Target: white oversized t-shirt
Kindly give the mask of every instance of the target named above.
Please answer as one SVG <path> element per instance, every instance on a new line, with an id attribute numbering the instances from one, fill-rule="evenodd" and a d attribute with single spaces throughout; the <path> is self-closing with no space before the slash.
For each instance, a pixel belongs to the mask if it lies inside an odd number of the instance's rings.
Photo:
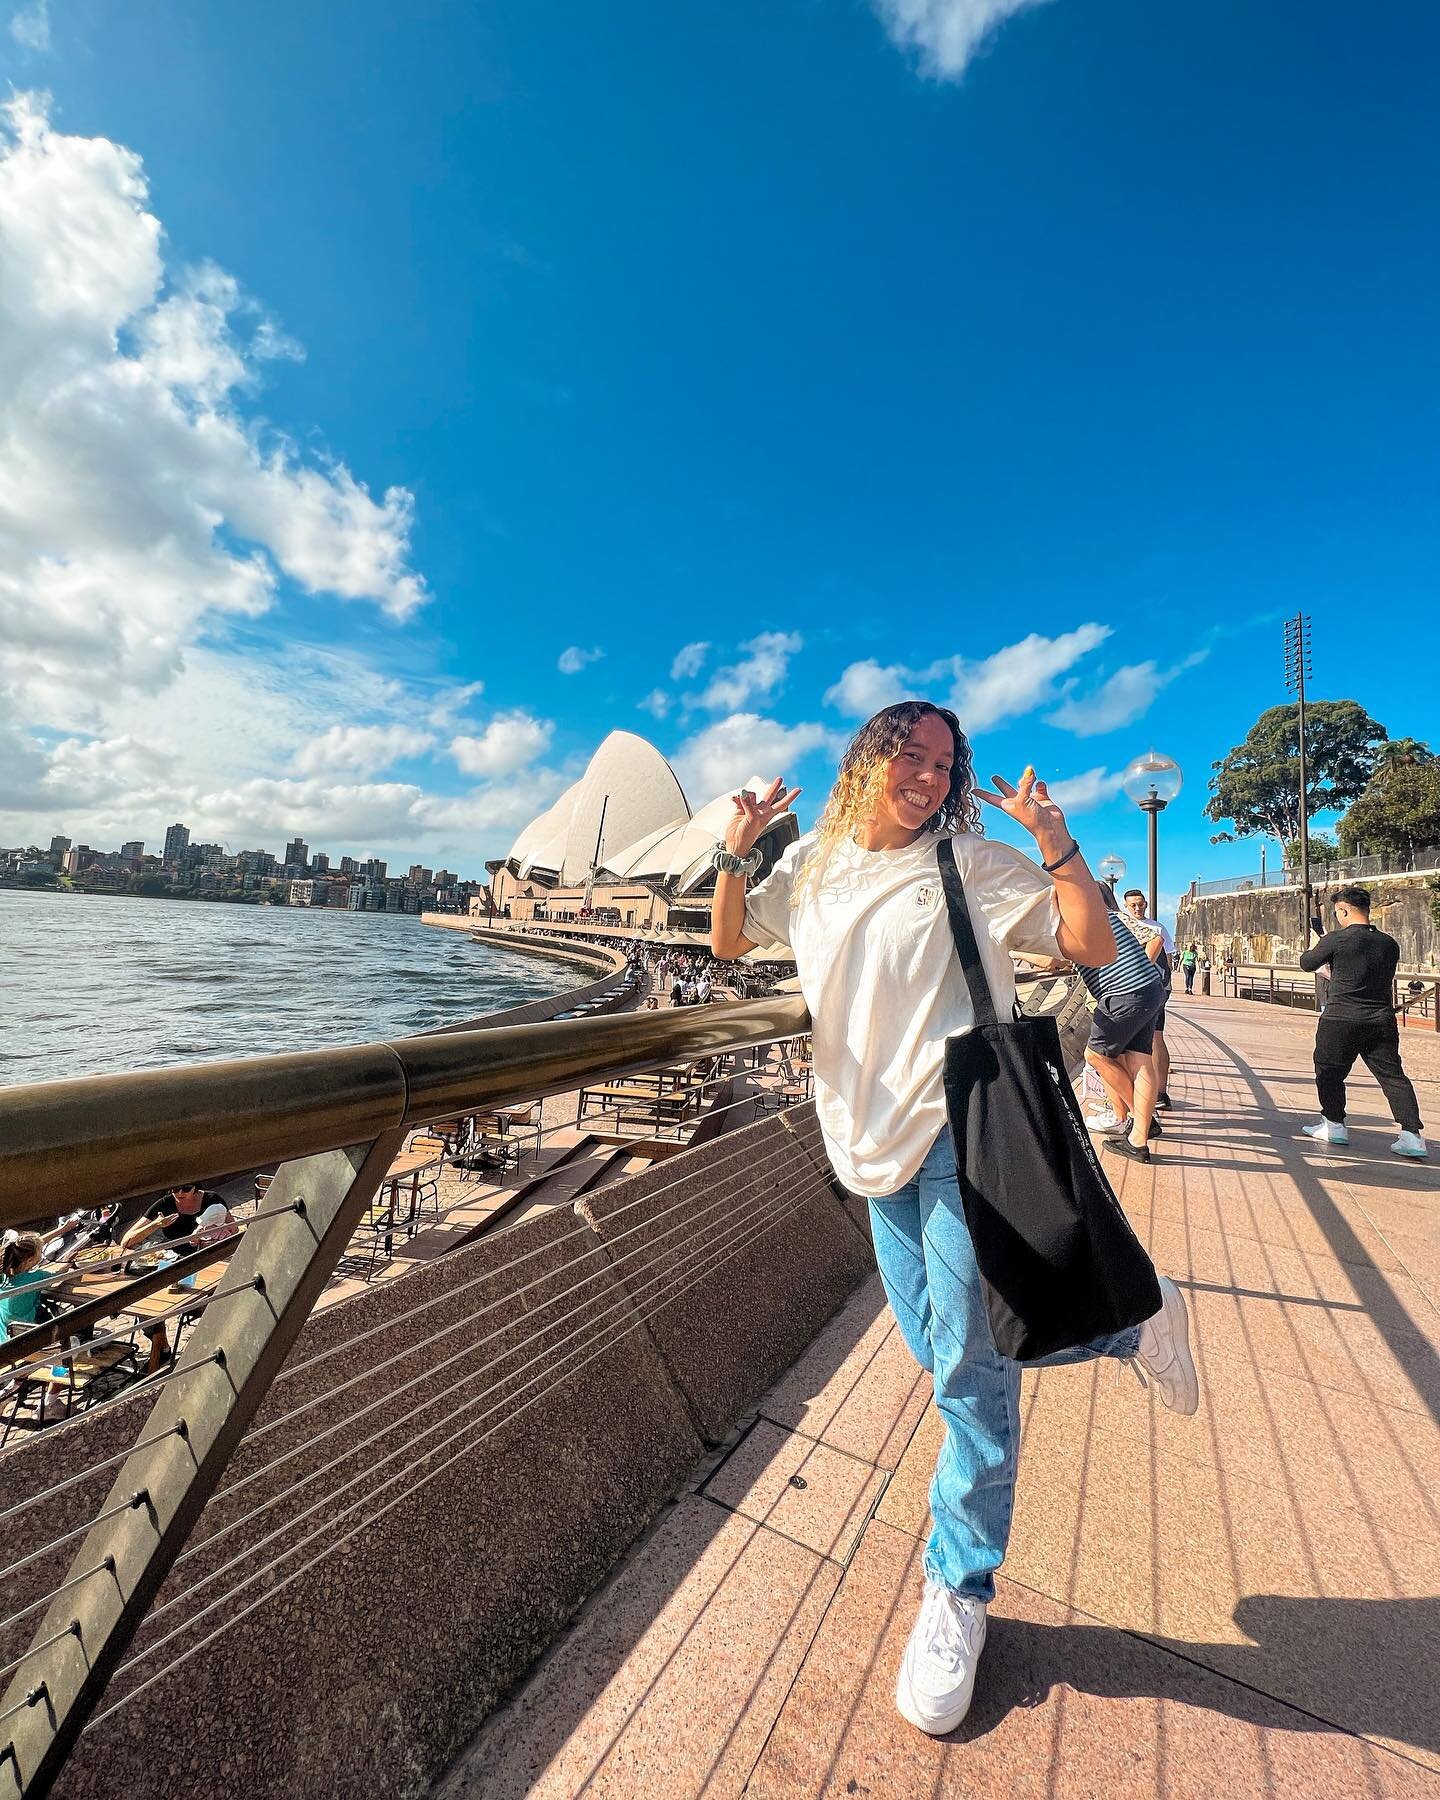
<path id="1" fill-rule="evenodd" d="M 760 945 L 789 945 L 812 1019 L 816 1107 L 828 1154 L 840 1182 L 854 1193 L 876 1198 L 894 1194 L 914 1176 L 946 1121 L 943 1085 L 944 1040 L 975 1024 L 969 992 L 955 952 L 936 856 L 938 834 L 927 832 L 899 849 L 866 851 L 849 839 L 834 848 L 817 891 L 811 884 L 794 910 L 790 904 L 799 866 L 816 840 L 810 832 L 788 848 L 769 876 L 746 899 L 744 935 Z M 1058 907 L 1052 881 L 1039 867 L 1011 847 L 973 834 L 956 833 L 952 842 L 997 1011 L 1004 1019 L 1016 998 L 1012 953 L 1057 956 Z"/>

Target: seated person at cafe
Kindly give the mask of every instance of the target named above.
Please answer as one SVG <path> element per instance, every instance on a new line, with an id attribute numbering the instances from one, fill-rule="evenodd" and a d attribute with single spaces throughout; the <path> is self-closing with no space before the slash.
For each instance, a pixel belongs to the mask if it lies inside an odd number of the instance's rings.
<path id="1" fill-rule="evenodd" d="M 197 1184 L 176 1186 L 148 1208 L 144 1214 L 127 1228 L 121 1239 L 121 1250 L 128 1253 L 138 1248 L 158 1233 L 169 1243 L 188 1238 L 197 1230 L 202 1214 L 212 1207 L 220 1207 L 229 1220 L 228 1210 L 220 1194 L 204 1190 Z"/>
<path id="2" fill-rule="evenodd" d="M 42 1263 L 43 1240 L 38 1232 L 6 1230 L 0 1240 L 0 1337 L 7 1335 L 13 1325 L 22 1329 L 36 1323 L 42 1290 L 39 1284 L 45 1280 L 47 1272 Z"/>
<path id="3" fill-rule="evenodd" d="M 204 1247 L 221 1242 L 236 1234 L 239 1226 L 224 1202 L 216 1199 L 202 1211 L 198 1218 L 187 1249 Z"/>

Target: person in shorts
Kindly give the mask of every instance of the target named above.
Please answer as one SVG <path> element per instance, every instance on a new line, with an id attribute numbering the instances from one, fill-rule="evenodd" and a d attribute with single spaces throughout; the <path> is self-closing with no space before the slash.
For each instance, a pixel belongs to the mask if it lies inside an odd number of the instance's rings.
<path id="1" fill-rule="evenodd" d="M 1161 974 L 1124 914 L 1116 906 L 1108 884 L 1101 882 L 1102 901 L 1111 911 L 1117 956 L 1103 967 L 1076 962 L 1076 968 L 1096 1003 L 1085 1056 L 1105 1083 L 1120 1124 L 1102 1140 L 1102 1149 L 1143 1162 L 1150 1161 L 1149 1141 L 1162 1131 L 1155 1115 L 1158 1087 L 1153 1054 L 1158 1020 L 1163 1014 L 1167 994 Z"/>
<path id="2" fill-rule="evenodd" d="M 1163 923 L 1148 916 L 1146 896 L 1140 889 L 1130 889 L 1124 894 L 1124 917 L 1162 975 L 1165 991 L 1165 1002 L 1155 1023 L 1152 1051 L 1157 1087 L 1156 1110 L 1168 1110 L 1171 1105 L 1168 1084 L 1171 1061 L 1165 1036 L 1166 1010 L 1172 991 L 1175 954 L 1174 939 Z"/>

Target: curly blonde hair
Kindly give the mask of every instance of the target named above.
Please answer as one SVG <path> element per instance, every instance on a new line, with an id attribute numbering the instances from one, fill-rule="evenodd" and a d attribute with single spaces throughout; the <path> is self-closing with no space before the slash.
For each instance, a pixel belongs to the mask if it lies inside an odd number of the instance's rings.
<path id="1" fill-rule="evenodd" d="M 792 907 L 806 891 L 817 888 L 834 848 L 874 815 L 883 794 L 888 766 L 903 748 L 922 717 L 934 714 L 951 729 L 955 748 L 947 797 L 919 829 L 933 834 L 959 832 L 983 835 L 979 802 L 974 797 L 973 759 L 969 742 L 955 713 L 926 701 L 904 701 L 880 710 L 857 731 L 842 756 L 837 777 L 816 825 L 816 840 L 798 871 L 792 893 Z"/>

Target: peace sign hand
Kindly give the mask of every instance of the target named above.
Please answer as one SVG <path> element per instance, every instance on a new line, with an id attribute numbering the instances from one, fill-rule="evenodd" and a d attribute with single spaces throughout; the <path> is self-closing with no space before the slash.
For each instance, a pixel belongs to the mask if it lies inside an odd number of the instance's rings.
<path id="1" fill-rule="evenodd" d="M 1026 765 L 1017 787 L 1000 776 L 992 775 L 991 780 L 996 793 L 977 788 L 975 792 L 978 799 L 999 809 L 1022 825 L 1035 839 L 1042 852 L 1042 860 L 1051 861 L 1068 848 L 1073 840 L 1061 808 L 1050 796 L 1045 782 L 1037 778 L 1032 765 Z"/>
<path id="2" fill-rule="evenodd" d="M 725 840 L 728 849 L 740 856 L 746 856 L 774 819 L 789 809 L 803 789 L 785 789 L 782 777 L 777 777 L 763 794 L 757 796 L 745 788 L 732 796 L 735 812 L 727 827 Z"/>

